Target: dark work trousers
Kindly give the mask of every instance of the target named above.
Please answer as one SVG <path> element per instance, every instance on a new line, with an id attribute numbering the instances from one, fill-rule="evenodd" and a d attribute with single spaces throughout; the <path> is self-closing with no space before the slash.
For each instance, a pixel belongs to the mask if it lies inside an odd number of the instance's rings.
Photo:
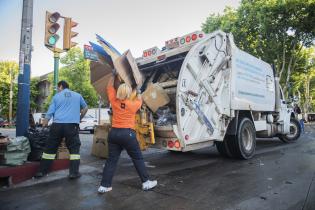
<path id="1" fill-rule="evenodd" d="M 56 155 L 57 150 L 63 138 L 65 138 L 65 142 L 70 154 L 70 165 L 69 170 L 70 174 L 77 174 L 79 169 L 80 161 L 80 155 L 79 155 L 81 143 L 79 137 L 79 125 L 74 123 L 53 123 L 50 128 L 49 136 L 47 140 L 45 149 L 44 149 L 40 165 L 40 172 L 44 173 L 48 172 Z"/>
<path id="2" fill-rule="evenodd" d="M 146 182 L 149 178 L 144 162 L 143 158 L 138 142 L 136 138 L 136 133 L 134 130 L 127 128 L 112 128 L 110 132 L 108 137 L 109 153 L 109 157 L 106 162 L 103 172 L 103 178 L 102 176 L 101 186 L 106 187 L 111 187 L 112 183 L 112 179 L 122 150 L 125 149 L 132 160 L 138 174 L 142 182 Z"/>

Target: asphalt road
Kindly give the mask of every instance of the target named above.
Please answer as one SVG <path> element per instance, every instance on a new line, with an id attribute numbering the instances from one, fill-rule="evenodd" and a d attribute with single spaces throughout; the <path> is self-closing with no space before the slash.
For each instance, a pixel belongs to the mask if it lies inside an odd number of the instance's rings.
<path id="1" fill-rule="evenodd" d="M 307 127 L 307 133 L 302 136 L 297 143 L 285 144 L 276 139 L 258 140 L 256 155 L 250 160 L 244 161 L 224 158 L 219 155 L 215 148 L 206 149 L 185 153 L 177 153 L 155 150 L 145 152 L 145 158 L 148 169 L 152 177 L 158 179 L 158 185 L 154 190 L 147 192 L 141 191 L 141 183 L 129 158 L 124 154 L 121 159 L 113 183 L 113 191 L 103 195 L 98 195 L 96 191 L 100 181 L 102 168 L 104 161 L 93 158 L 83 151 L 89 151 L 86 147 L 92 140 L 90 134 L 81 134 L 82 146 L 82 165 L 83 175 L 79 180 L 73 181 L 63 178 L 57 180 L 31 186 L 0 191 L 0 209 L 6 210 L 13 209 L 68 209 L 173 209 L 208 209 L 273 210 L 287 209 L 291 210 L 302 209 L 315 209 L 315 186 L 313 182 L 315 169 L 315 126 Z"/>

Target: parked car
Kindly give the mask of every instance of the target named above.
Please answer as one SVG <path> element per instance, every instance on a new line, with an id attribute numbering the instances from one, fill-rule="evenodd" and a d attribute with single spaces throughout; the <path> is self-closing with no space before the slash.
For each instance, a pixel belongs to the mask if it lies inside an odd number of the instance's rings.
<path id="1" fill-rule="evenodd" d="M 89 131 L 91 134 L 94 133 L 94 129 L 95 127 L 98 123 L 98 122 L 97 118 L 96 118 L 90 114 L 86 114 L 81 121 L 79 127 L 80 127 L 80 131 Z"/>
<path id="2" fill-rule="evenodd" d="M 5 127 L 6 121 L 6 120 L 0 117 L 0 127 Z"/>

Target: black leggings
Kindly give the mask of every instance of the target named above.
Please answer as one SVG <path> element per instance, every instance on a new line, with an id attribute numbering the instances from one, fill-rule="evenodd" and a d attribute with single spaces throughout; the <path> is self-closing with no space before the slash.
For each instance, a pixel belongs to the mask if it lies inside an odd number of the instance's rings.
<path id="1" fill-rule="evenodd" d="M 111 187 L 112 183 L 112 179 L 122 150 L 125 149 L 131 158 L 139 176 L 142 182 L 146 182 L 149 178 L 144 162 L 143 158 L 138 142 L 136 138 L 136 134 L 134 130 L 127 128 L 112 128 L 110 132 L 108 137 L 109 151 L 109 157 L 106 162 L 103 172 L 103 178 L 102 176 L 101 186 L 106 187 Z"/>

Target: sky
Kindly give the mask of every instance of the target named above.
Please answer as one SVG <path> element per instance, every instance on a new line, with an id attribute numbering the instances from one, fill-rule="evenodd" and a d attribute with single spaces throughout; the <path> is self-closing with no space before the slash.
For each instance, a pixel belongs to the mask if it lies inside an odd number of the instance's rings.
<path id="1" fill-rule="evenodd" d="M 79 24 L 72 30 L 80 33 L 73 39 L 81 48 L 90 41 L 97 43 L 95 34 L 101 35 L 121 52 L 130 49 L 134 57 L 140 57 L 145 49 L 157 46 L 161 49 L 165 41 L 197 30 L 201 30 L 201 25 L 211 13 L 222 13 L 226 6 L 230 6 L 236 8 L 239 4 L 239 0 L 159 0 L 155 1 L 145 0 L 33 0 L 33 23 L 32 42 L 33 48 L 31 66 L 31 72 L 32 76 L 39 76 L 47 73 L 53 71 L 53 53 L 44 46 L 45 20 L 45 11 L 58 12 L 63 16 L 70 17 Z M 0 61 L 9 60 L 18 62 L 19 49 L 23 0 L 0 0 L 0 21 L 1 25 L 0 32 Z M 58 42 L 63 42 L 61 38 Z"/>

